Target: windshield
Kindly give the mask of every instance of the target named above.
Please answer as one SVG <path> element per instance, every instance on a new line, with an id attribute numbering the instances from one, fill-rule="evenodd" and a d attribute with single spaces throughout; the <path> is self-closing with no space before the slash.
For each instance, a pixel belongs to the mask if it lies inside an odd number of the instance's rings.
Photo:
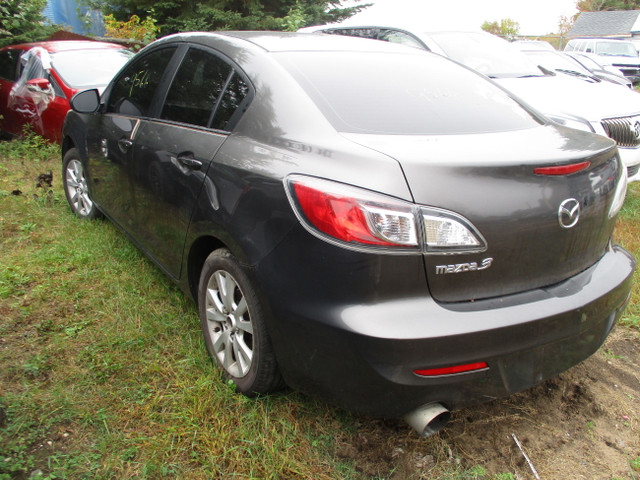
<path id="1" fill-rule="evenodd" d="M 591 69 L 592 70 L 603 70 L 603 67 L 598 63 L 590 57 L 589 57 L 585 55 L 577 55 L 576 61 L 580 62 L 580 63 L 586 67 Z"/>
<path id="2" fill-rule="evenodd" d="M 420 51 L 416 53 L 338 52 L 281 52 L 274 55 L 305 90 L 337 131 L 353 133 L 437 135 L 482 133 L 517 130 L 538 126 L 540 122 L 505 92 L 487 79 L 440 56 Z"/>
<path id="3" fill-rule="evenodd" d="M 461 32 L 441 32 L 443 33 L 427 34 L 449 57 L 473 69 L 493 78 L 521 77 L 530 76 L 543 76 L 541 70 L 521 52 L 504 40 L 490 34 Z"/>
<path id="4" fill-rule="evenodd" d="M 550 51 L 528 51 L 526 53 L 527 57 L 537 64 L 549 70 L 566 71 L 572 71 L 591 76 L 592 73 L 570 57 Z"/>
<path id="5" fill-rule="evenodd" d="M 73 50 L 55 53 L 51 54 L 52 66 L 62 78 L 66 84 L 73 88 L 80 89 L 104 86 L 108 84 L 112 78 L 120 69 L 134 54 L 126 49 L 100 48 L 102 49 Z"/>
<path id="6" fill-rule="evenodd" d="M 596 53 L 600 55 L 611 56 L 617 56 L 638 57 L 638 53 L 634 47 L 631 43 L 621 42 L 615 42 L 611 41 L 607 42 L 602 42 L 598 41 L 600 42 L 596 42 Z"/>

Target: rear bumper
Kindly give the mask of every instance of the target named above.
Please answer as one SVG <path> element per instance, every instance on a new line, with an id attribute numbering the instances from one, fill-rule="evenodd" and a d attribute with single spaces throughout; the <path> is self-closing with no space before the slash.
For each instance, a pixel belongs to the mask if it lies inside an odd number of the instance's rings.
<path id="1" fill-rule="evenodd" d="M 364 303 L 333 304 L 318 290 L 317 301 L 274 302 L 267 291 L 274 317 L 270 330 L 283 376 L 292 387 L 314 394 L 348 409 L 375 416 L 399 417 L 426 403 L 439 402 L 449 408 L 458 408 L 521 391 L 554 376 L 587 358 L 599 348 L 620 316 L 629 298 L 635 261 L 623 248 L 613 247 L 595 266 L 553 287 L 473 303 L 439 304 L 426 295 L 396 298 Z M 490 368 L 480 372 L 425 378 L 414 375 L 413 370 L 465 364 L 485 361 Z"/>

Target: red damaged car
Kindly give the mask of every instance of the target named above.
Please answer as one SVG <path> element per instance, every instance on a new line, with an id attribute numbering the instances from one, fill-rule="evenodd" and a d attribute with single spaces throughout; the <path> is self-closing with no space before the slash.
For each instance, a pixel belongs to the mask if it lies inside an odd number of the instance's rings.
<path id="1" fill-rule="evenodd" d="M 25 126 L 29 126 L 38 134 L 54 142 L 60 142 L 63 121 L 70 108 L 69 101 L 74 94 L 80 91 L 93 88 L 102 90 L 119 70 L 134 54 L 121 45 L 94 41 L 48 41 L 15 45 L 0 48 L 0 131 L 13 135 L 21 135 Z"/>

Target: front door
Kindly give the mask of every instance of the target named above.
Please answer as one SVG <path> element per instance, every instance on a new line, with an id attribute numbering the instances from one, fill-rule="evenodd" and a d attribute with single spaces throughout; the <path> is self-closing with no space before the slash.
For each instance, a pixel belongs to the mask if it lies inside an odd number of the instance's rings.
<path id="1" fill-rule="evenodd" d="M 133 195 L 136 170 L 133 153 L 133 148 L 141 122 L 151 116 L 160 91 L 160 85 L 176 50 L 172 47 L 156 50 L 129 65 L 114 82 L 105 96 L 107 100 L 104 115 L 93 116 L 91 121 L 100 123 L 87 130 L 96 133 L 95 137 L 87 139 L 88 159 L 87 170 L 93 199 L 104 213 L 130 233 L 137 228 L 137 213 Z"/>

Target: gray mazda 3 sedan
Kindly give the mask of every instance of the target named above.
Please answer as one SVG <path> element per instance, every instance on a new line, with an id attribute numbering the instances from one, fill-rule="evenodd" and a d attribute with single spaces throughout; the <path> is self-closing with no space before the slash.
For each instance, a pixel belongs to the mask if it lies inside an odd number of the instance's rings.
<path id="1" fill-rule="evenodd" d="M 624 172 L 615 144 L 607 138 L 553 124 L 486 78 L 440 56 L 396 45 L 347 37 L 257 32 L 185 33 L 164 38 L 143 49 L 119 72 L 101 97 L 92 89 L 75 95 L 63 129 L 63 173 L 67 199 L 79 218 L 108 217 L 197 302 L 206 345 L 213 359 L 241 393 L 251 396 L 288 385 L 367 415 L 405 418 L 422 434 L 434 433 L 446 423 L 450 410 L 524 390 L 582 361 L 597 350 L 619 318 L 629 298 L 634 259 L 610 240 L 626 189 Z"/>

